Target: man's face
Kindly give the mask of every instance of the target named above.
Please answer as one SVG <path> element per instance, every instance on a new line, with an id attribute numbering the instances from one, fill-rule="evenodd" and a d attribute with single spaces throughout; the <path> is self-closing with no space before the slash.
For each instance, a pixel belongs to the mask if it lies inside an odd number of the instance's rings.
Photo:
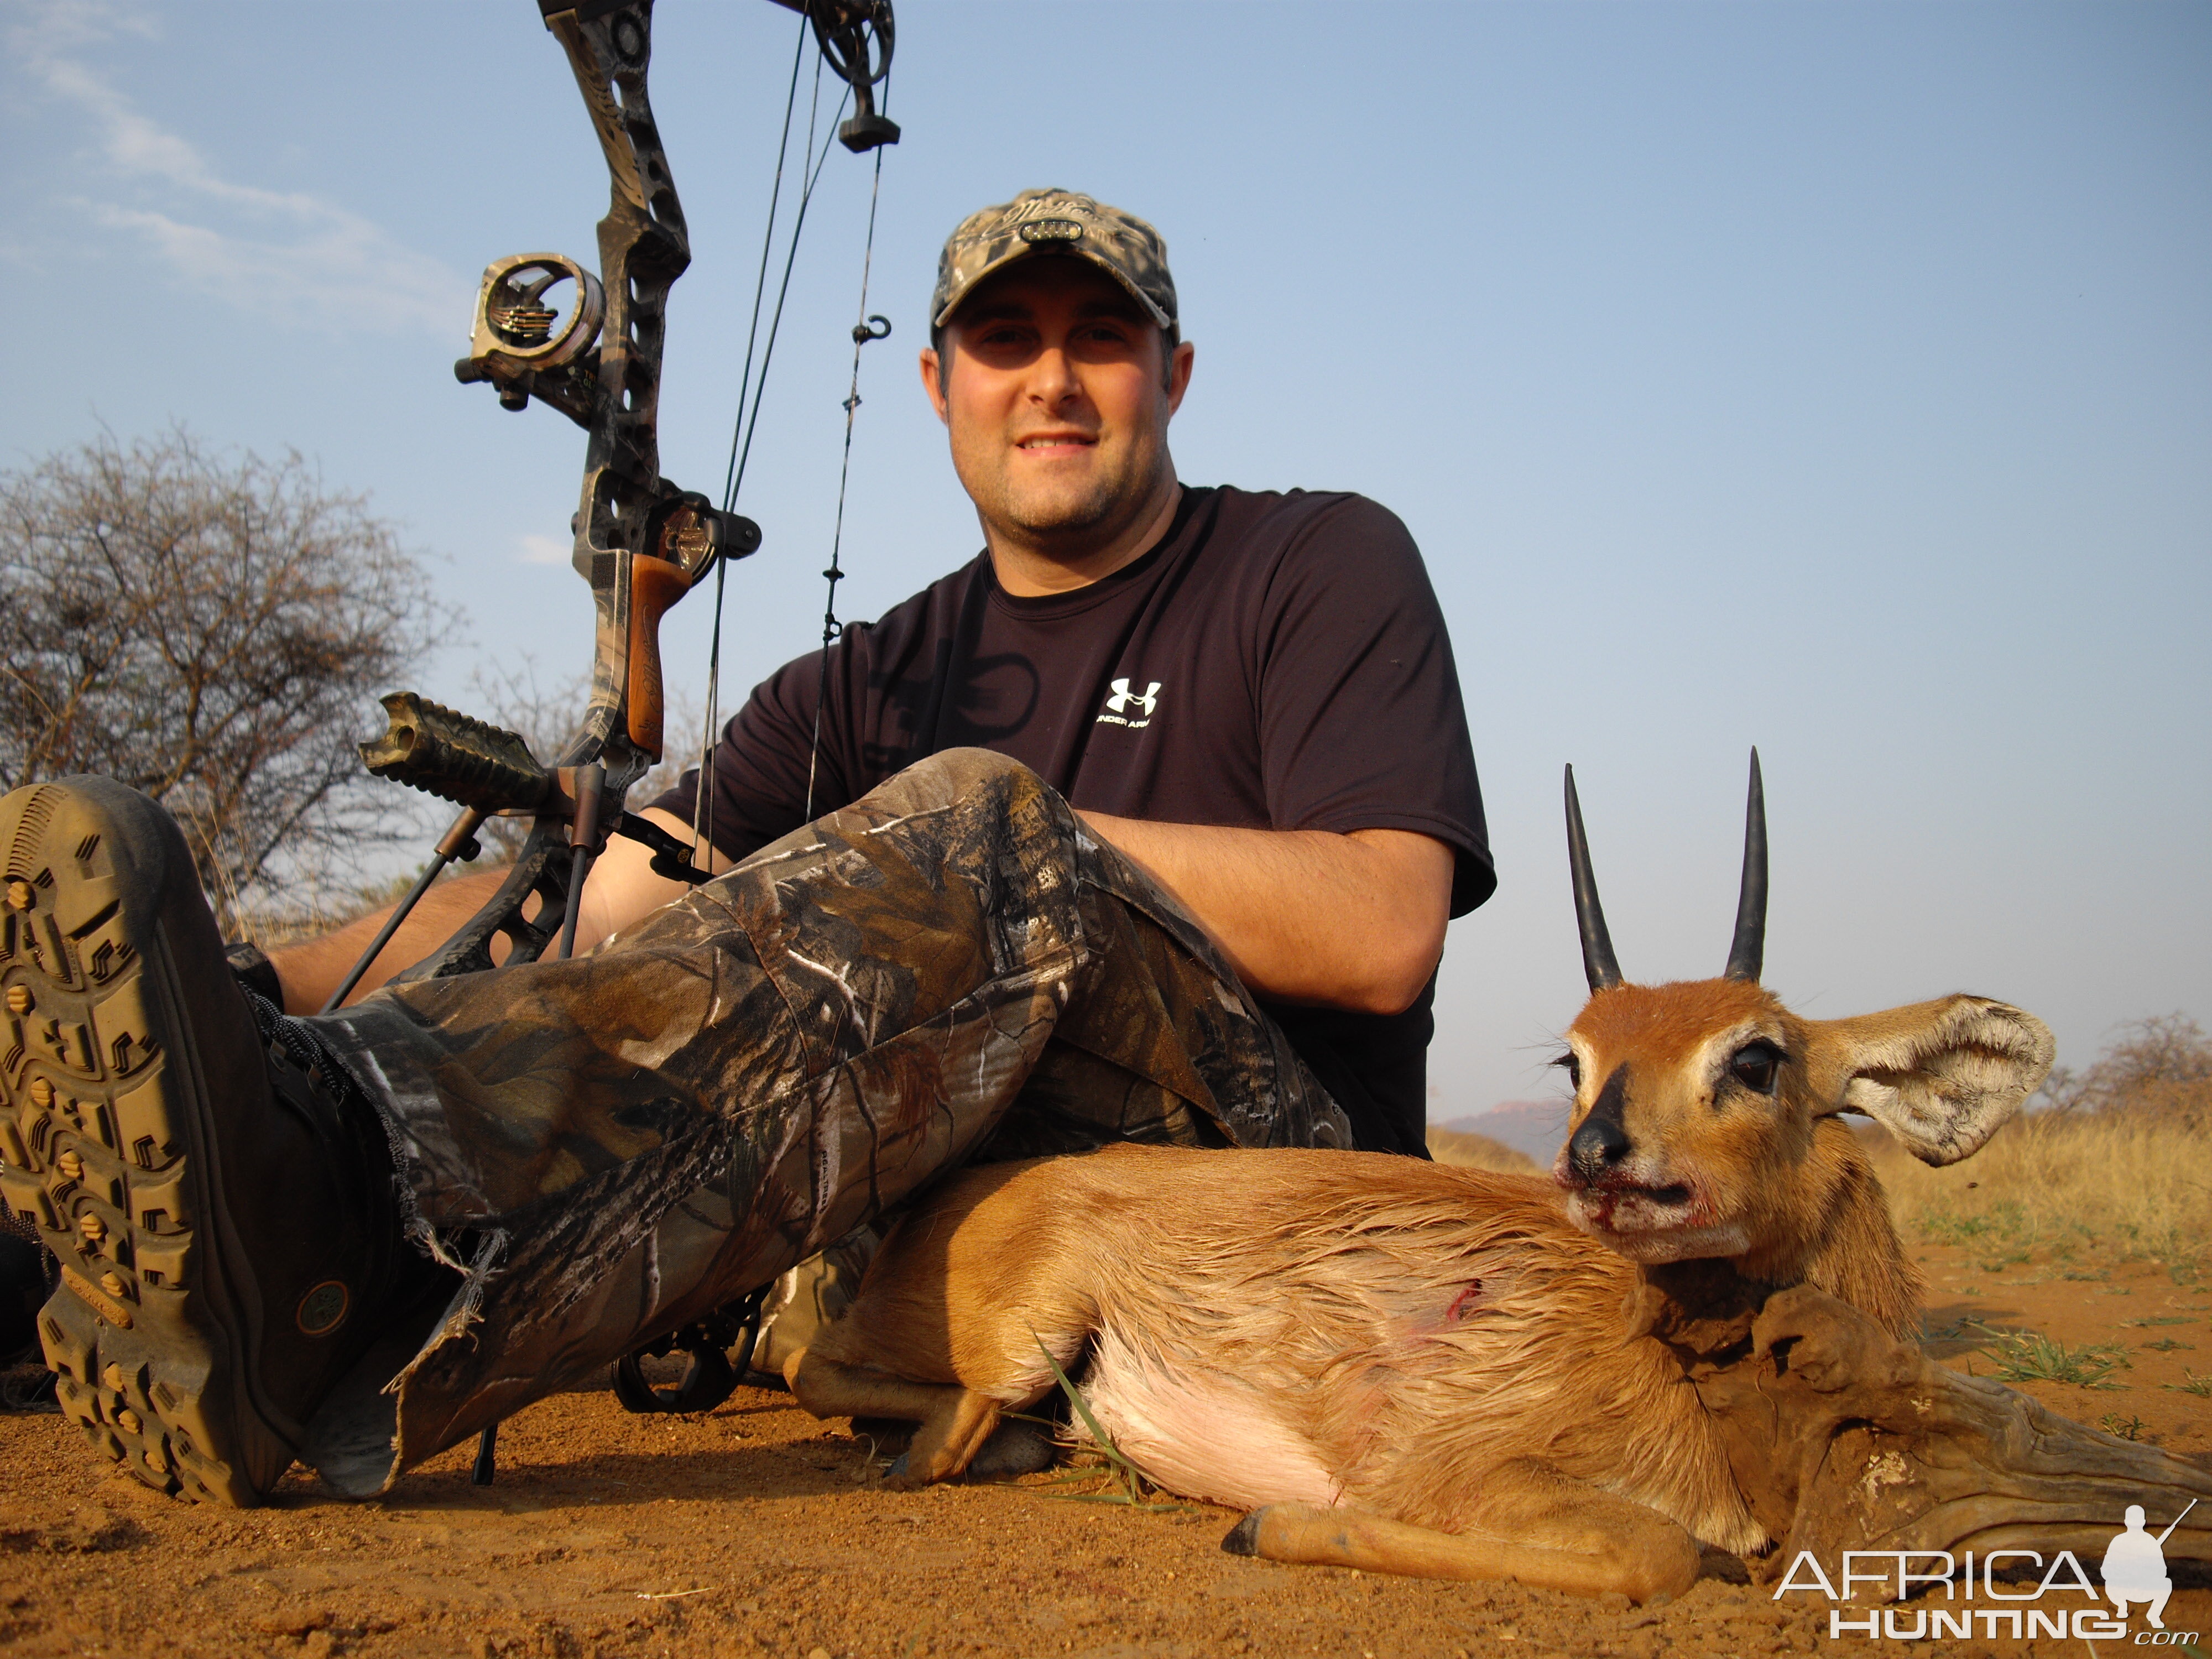
<path id="1" fill-rule="evenodd" d="M 1179 344 L 1171 364 L 1164 362 L 1164 336 L 1133 297 L 1108 275 L 1079 258 L 1046 257 L 1024 260 L 986 283 L 967 299 L 943 330 L 944 378 L 935 350 L 921 354 L 924 384 L 949 432 L 955 469 L 988 531 L 1060 556 L 1078 556 L 1106 546 L 1158 509 L 1161 491 L 1173 483 L 1166 428 L 1188 383 L 1192 349 Z"/>

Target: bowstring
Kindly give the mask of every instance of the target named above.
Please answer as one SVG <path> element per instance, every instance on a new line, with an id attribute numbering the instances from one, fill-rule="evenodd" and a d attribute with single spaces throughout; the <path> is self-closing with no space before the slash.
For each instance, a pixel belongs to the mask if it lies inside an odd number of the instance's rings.
<path id="1" fill-rule="evenodd" d="M 725 514 L 732 510 L 736 494 L 736 472 L 747 396 L 750 390 L 762 307 L 770 263 L 800 68 L 810 27 L 803 13 L 798 31 L 781 134 L 748 331 L 747 344 L 721 506 Z M 695 857 L 711 872 L 713 861 L 712 838 L 720 650 L 727 560 L 716 560 L 706 698 L 692 824 Z"/>
<path id="2" fill-rule="evenodd" d="M 864 345 L 873 337 L 867 319 L 867 295 L 872 269 L 872 248 L 884 146 L 876 148 L 858 313 L 853 331 L 854 352 L 848 398 L 843 404 L 847 416 L 830 562 L 824 573 L 827 592 L 803 821 L 811 823 L 821 745 L 823 711 L 827 701 L 830 647 L 844 631 L 836 615 L 836 585 L 843 577 L 841 562 L 842 520 L 845 508 L 856 413 L 860 402 L 857 382 Z M 888 113 L 890 91 L 886 84 L 884 107 Z"/>
<path id="3" fill-rule="evenodd" d="M 810 122 L 801 160 L 811 156 L 791 228 L 786 261 L 765 343 L 760 347 L 758 381 L 752 380 L 754 349 L 774 236 L 774 219 L 781 189 L 799 71 L 807 33 L 806 16 L 802 14 L 760 268 L 732 447 L 722 505 L 723 512 L 732 512 L 742 487 L 808 206 L 836 134 L 836 125 L 851 95 L 849 86 L 832 114 L 830 137 L 823 140 L 819 155 L 814 155 L 814 139 L 818 128 L 822 61 L 817 55 L 810 106 Z M 707 708 L 695 800 L 693 824 L 695 858 L 702 855 L 711 872 L 715 805 L 714 765 L 719 705 L 719 672 L 726 561 L 718 559 L 710 647 Z M 750 411 L 745 403 L 747 390 L 752 393 Z"/>
<path id="4" fill-rule="evenodd" d="M 748 334 L 748 343 L 722 501 L 722 511 L 732 510 L 737 492 L 738 457 L 747 396 L 750 387 L 762 307 L 772 253 L 775 222 L 786 162 L 798 81 L 809 29 L 805 16 L 801 15 L 772 185 L 770 209 L 766 225 Z M 808 150 L 811 154 L 813 118 L 811 112 Z M 818 64 L 816 92 L 818 98 Z"/>
<path id="5" fill-rule="evenodd" d="M 758 422 L 760 407 L 793 273 L 798 242 L 814 190 L 836 136 L 836 125 L 851 95 L 849 88 L 830 117 L 831 131 L 824 140 L 803 189 L 795 216 L 778 296 L 762 354 L 760 379 L 753 388 L 753 405 L 745 423 L 743 444 L 737 463 L 730 498 L 732 505 L 742 485 Z M 816 127 L 811 118 L 809 136 L 810 146 Z M 816 76 L 817 96 L 821 66 L 817 62 Z"/>

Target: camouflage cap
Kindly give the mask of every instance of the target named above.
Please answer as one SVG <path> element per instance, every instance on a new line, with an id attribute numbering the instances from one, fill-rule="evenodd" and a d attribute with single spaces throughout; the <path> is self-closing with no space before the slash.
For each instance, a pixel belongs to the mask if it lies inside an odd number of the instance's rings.
<path id="1" fill-rule="evenodd" d="M 1123 284 L 1162 329 L 1173 331 L 1177 325 L 1177 303 L 1164 242 L 1150 223 L 1080 193 L 1054 189 L 1035 189 L 1024 191 L 1009 203 L 988 208 L 971 215 L 955 229 L 943 248 L 931 312 L 933 330 L 942 326 L 963 300 L 985 278 L 1018 259 L 1041 254 L 1073 255 L 1089 259 Z"/>

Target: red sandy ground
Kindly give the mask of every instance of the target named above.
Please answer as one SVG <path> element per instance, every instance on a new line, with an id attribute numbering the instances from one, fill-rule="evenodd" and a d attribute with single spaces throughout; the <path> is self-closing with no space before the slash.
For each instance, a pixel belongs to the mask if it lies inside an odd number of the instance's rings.
<path id="1" fill-rule="evenodd" d="M 297 1473 L 257 1512 L 215 1511 L 158 1498 L 92 1456 L 57 1416 L 0 1416 L 0 1650 L 8 1655 L 412 1656 L 792 1656 L 793 1659 L 923 1659 L 924 1656 L 1328 1655 L 1366 1659 L 1419 1656 L 1673 1655 L 2083 1653 L 2084 1643 L 1831 1641 L 1823 1601 L 1767 1595 L 1710 1576 L 1678 1601 L 1644 1609 L 1503 1585 L 1432 1583 L 1252 1563 L 1216 1547 L 1235 1516 L 1195 1504 L 1152 1513 L 1066 1500 L 1042 1481 L 894 1493 L 878 1486 L 865 1443 L 798 1413 L 782 1395 L 745 1390 L 702 1418 L 631 1418 L 606 1393 L 554 1397 L 505 1425 L 498 1483 L 473 1488 L 458 1450 L 410 1474 L 389 1502 L 358 1505 L 330 1499 Z M 2212 1292 L 2142 1262 L 2084 1281 L 2032 1261 L 1989 1266 L 1989 1246 L 1929 1248 L 1930 1331 L 1960 1330 L 1934 1351 L 1987 1374 L 1961 1318 L 2044 1332 L 2065 1343 L 2122 1342 L 2131 1360 L 2114 1390 L 2023 1384 L 2056 1409 L 2093 1424 L 2107 1414 L 2174 1451 L 2212 1464 L 2212 1401 L 2171 1386 L 2212 1370 Z M 2212 1655 L 2212 1590 L 2177 1593 L 2166 1621 Z"/>

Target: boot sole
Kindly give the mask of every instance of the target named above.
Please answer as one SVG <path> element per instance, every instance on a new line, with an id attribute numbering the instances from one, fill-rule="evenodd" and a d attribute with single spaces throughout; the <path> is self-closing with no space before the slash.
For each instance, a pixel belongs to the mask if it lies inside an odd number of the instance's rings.
<path id="1" fill-rule="evenodd" d="M 258 1336 L 255 1279 L 223 1216 L 215 1103 L 188 1034 L 194 1029 L 171 937 L 190 929 L 215 940 L 211 921 L 192 918 L 167 890 L 180 887 L 198 903 L 196 879 L 161 874 L 169 857 L 148 802 L 102 779 L 20 790 L 0 812 L 5 876 L 0 909 L 0 1200 L 33 1221 L 61 1263 L 62 1284 L 37 1322 L 62 1408 L 95 1448 L 157 1491 L 239 1507 L 253 1506 L 294 1460 L 290 1440 L 252 1398 L 250 1357 Z"/>

